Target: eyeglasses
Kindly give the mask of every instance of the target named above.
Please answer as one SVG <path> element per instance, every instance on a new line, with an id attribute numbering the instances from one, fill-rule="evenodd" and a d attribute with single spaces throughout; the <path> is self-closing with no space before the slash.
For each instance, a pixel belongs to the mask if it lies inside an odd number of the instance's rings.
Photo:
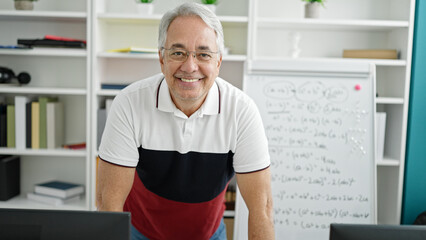
<path id="1" fill-rule="evenodd" d="M 200 63 L 206 63 L 210 62 L 214 57 L 214 54 L 220 53 L 218 52 L 213 52 L 205 50 L 193 51 L 188 51 L 184 49 L 177 48 L 173 48 L 167 49 L 163 47 L 162 46 L 162 50 L 166 50 L 168 58 L 176 62 L 185 62 L 190 54 Z"/>

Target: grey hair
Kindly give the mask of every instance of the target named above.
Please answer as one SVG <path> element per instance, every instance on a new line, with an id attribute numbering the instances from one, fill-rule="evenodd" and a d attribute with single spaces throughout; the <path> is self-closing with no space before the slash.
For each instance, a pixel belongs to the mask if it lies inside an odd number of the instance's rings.
<path id="1" fill-rule="evenodd" d="M 222 55 L 224 48 L 224 38 L 223 29 L 220 21 L 216 15 L 209 9 L 201 4 L 197 3 L 189 2 L 181 5 L 165 13 L 161 20 L 159 27 L 158 47 L 161 52 L 161 48 L 165 46 L 166 39 L 169 26 L 174 19 L 180 16 L 197 16 L 201 18 L 207 25 L 215 31 L 216 35 L 216 42 L 220 55 Z"/>

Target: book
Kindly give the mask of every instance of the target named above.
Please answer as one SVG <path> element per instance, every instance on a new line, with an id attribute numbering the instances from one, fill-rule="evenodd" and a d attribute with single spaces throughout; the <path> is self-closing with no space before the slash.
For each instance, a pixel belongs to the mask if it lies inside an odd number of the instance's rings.
<path id="1" fill-rule="evenodd" d="M 158 49 L 154 48 L 146 48 L 130 46 L 130 47 L 115 49 L 111 49 L 106 51 L 109 52 L 114 52 L 131 53 L 158 53 Z"/>
<path id="2" fill-rule="evenodd" d="M 32 132 L 31 126 L 32 122 L 31 121 L 32 115 L 31 110 L 32 102 L 28 102 L 27 104 L 26 102 L 26 148 L 32 148 L 31 141 L 31 130 Z"/>
<path id="3" fill-rule="evenodd" d="M 6 147 L 7 145 L 7 105 L 3 103 L 0 103 L 0 147 Z"/>
<path id="4" fill-rule="evenodd" d="M 62 147 L 66 149 L 74 149 L 72 150 L 84 149 L 86 148 L 86 144 L 84 141 L 83 143 L 69 144 L 64 144 Z"/>
<path id="5" fill-rule="evenodd" d="M 66 204 L 72 203 L 77 201 L 81 199 L 80 195 L 76 195 L 68 198 L 62 198 L 51 196 L 34 193 L 30 193 L 32 192 L 28 193 L 27 194 L 27 198 L 31 200 L 39 202 L 44 203 L 55 206 L 60 206 Z"/>
<path id="6" fill-rule="evenodd" d="M 55 181 L 49 181 L 44 183 L 36 184 L 35 187 L 34 191 L 35 193 L 45 195 L 52 196 L 65 199 L 74 196 L 82 194 L 84 191 L 84 187 L 83 185 L 66 182 L 62 181 L 58 181 L 54 180 Z"/>
<path id="7" fill-rule="evenodd" d="M 15 135 L 15 106 L 13 105 L 7 105 L 7 147 L 10 148 L 15 148 Z"/>
<path id="8" fill-rule="evenodd" d="M 108 116 L 108 114 L 110 111 L 113 101 L 113 99 L 109 98 L 105 100 L 105 106 L 106 112 L 106 116 Z"/>
<path id="9" fill-rule="evenodd" d="M 105 127 L 107 115 L 107 112 L 105 108 L 103 109 L 98 109 L 97 118 L 97 148 L 99 148 L 101 141 L 102 135 Z"/>
<path id="10" fill-rule="evenodd" d="M 103 83 L 105 84 L 101 84 L 101 88 L 104 89 L 119 90 L 123 89 L 129 85 L 127 84 L 107 84 Z"/>
<path id="11" fill-rule="evenodd" d="M 47 122 L 46 113 L 47 103 L 49 102 L 53 102 L 57 101 L 57 98 L 45 97 L 41 96 L 38 100 L 39 100 L 39 136 L 40 140 L 39 141 L 39 148 L 43 149 L 47 148 Z"/>
<path id="12" fill-rule="evenodd" d="M 23 45 L 29 47 L 57 47 L 78 48 L 85 48 L 86 46 L 85 42 L 79 41 L 64 41 L 60 40 L 44 39 L 18 39 L 17 42 L 18 45 Z"/>
<path id="13" fill-rule="evenodd" d="M 16 130 L 15 131 L 16 149 L 25 149 L 26 147 L 26 133 L 27 135 L 26 128 L 27 127 L 26 120 L 26 107 L 27 101 L 28 103 L 30 99 L 26 96 L 15 96 L 15 126 Z"/>
<path id="14" fill-rule="evenodd" d="M 62 146 L 64 142 L 64 117 L 63 102 L 48 102 L 46 108 L 46 118 L 47 130 L 46 128 L 47 136 L 47 149 L 53 149 L 58 148 Z"/>
<path id="15" fill-rule="evenodd" d="M 380 59 L 398 59 L 398 54 L 397 50 L 393 49 L 354 49 L 350 50 L 346 49 L 344 50 L 343 51 L 343 58 L 359 58 Z"/>
<path id="16" fill-rule="evenodd" d="M 64 37 L 53 35 L 46 35 L 45 34 L 44 39 L 50 40 L 67 41 L 82 42 L 86 44 L 86 40 L 75 39 L 73 38 Z"/>
<path id="17" fill-rule="evenodd" d="M 376 146 L 376 161 L 381 161 L 383 160 L 384 152 L 385 132 L 386 126 L 386 112 L 377 112 L 376 115 L 376 141 L 377 139 Z"/>
<path id="18" fill-rule="evenodd" d="M 39 149 L 40 132 L 39 129 L 40 112 L 39 111 L 39 102 L 32 102 L 31 109 L 31 147 L 34 149 Z"/>

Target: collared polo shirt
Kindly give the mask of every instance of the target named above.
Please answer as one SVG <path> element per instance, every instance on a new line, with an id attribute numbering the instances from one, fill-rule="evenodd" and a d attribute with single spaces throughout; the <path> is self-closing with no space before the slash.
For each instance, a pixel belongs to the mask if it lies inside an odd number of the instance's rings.
<path id="1" fill-rule="evenodd" d="M 132 189 L 123 208 L 132 213 L 132 224 L 144 235 L 151 239 L 209 239 L 218 227 L 224 211 L 224 195 L 227 186 L 234 173 L 246 173 L 266 169 L 270 163 L 266 138 L 260 115 L 255 104 L 246 94 L 220 78 L 216 79 L 201 107 L 189 117 L 179 110 L 172 101 L 167 83 L 162 73 L 132 84 L 119 93 L 114 100 L 109 114 L 99 150 L 100 158 L 113 164 L 137 168 Z"/>

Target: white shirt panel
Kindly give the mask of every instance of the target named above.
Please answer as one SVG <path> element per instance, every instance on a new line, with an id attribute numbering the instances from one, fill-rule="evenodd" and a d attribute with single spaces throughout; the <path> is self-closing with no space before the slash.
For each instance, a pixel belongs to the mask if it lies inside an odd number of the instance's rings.
<path id="1" fill-rule="evenodd" d="M 201 108 L 188 118 L 174 105 L 171 99 L 167 84 L 162 73 L 130 85 L 118 94 L 114 100 L 109 113 L 100 148 L 99 155 L 102 159 L 116 164 L 133 167 L 137 165 L 139 157 L 138 148 L 141 146 L 146 149 L 169 151 L 177 151 L 183 154 L 190 151 L 208 153 L 226 153 L 230 151 L 234 152 L 234 168 L 236 172 L 247 172 L 259 170 L 267 167 L 270 163 L 266 138 L 260 115 L 253 101 L 245 94 L 238 89 L 218 77 L 210 90 L 206 99 Z M 157 92 L 158 94 L 158 109 L 157 106 Z"/>

